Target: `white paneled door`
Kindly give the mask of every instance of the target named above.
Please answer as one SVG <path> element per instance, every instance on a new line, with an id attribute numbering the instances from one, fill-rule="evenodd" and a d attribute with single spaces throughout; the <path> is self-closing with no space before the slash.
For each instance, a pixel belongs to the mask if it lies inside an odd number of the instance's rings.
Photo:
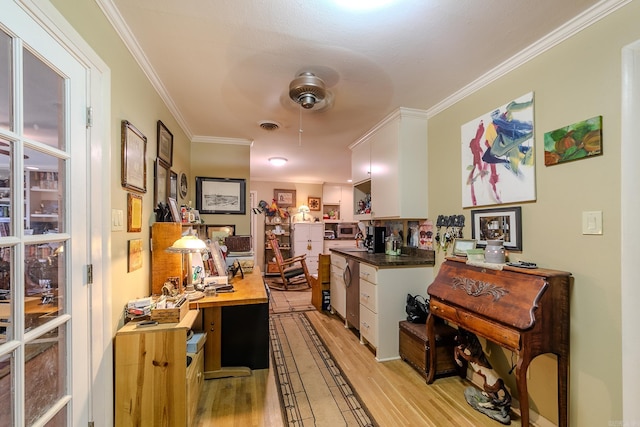
<path id="1" fill-rule="evenodd" d="M 0 426 L 42 425 L 65 426 L 87 424 L 87 397 L 91 393 L 89 294 L 87 281 L 89 212 L 88 205 L 87 70 L 15 1 L 3 1 L 0 19 Z"/>

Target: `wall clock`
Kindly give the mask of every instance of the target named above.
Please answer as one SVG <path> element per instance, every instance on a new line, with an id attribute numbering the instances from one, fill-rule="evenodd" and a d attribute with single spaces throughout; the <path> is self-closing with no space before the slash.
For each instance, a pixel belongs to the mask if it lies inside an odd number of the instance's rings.
<path id="1" fill-rule="evenodd" d="M 186 198 L 187 194 L 188 186 L 188 180 L 186 175 L 183 171 L 180 176 L 180 195 L 182 198 Z"/>

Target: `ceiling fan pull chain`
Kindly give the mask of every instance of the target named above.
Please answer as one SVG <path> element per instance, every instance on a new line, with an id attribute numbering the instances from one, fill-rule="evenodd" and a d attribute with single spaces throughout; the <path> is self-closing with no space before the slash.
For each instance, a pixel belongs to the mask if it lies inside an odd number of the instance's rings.
<path id="1" fill-rule="evenodd" d="M 303 133 L 302 126 L 302 106 L 299 110 L 299 115 L 300 113 L 299 120 L 299 146 L 301 146 L 302 138 L 302 131 Z"/>

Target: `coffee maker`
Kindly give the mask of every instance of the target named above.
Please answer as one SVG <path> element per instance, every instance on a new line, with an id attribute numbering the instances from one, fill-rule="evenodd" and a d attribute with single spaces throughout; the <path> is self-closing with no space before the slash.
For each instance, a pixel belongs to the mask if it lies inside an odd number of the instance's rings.
<path id="1" fill-rule="evenodd" d="M 365 239 L 365 245 L 369 253 L 385 253 L 385 243 L 386 227 L 368 226 L 366 227 L 367 235 Z"/>

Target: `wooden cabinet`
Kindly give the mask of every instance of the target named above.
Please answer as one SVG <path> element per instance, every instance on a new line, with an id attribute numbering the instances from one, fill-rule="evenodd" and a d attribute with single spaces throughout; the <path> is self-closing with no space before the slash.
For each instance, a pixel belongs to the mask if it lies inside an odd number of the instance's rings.
<path id="1" fill-rule="evenodd" d="M 291 227 L 290 218 L 271 217 L 267 216 L 265 218 L 265 234 L 270 233 L 274 233 L 277 237 L 279 245 L 283 258 L 286 259 L 292 257 L 293 253 L 293 233 Z M 280 274 L 274 259 L 274 254 L 268 241 L 265 237 L 264 268 L 265 275 L 278 275 Z"/>
<path id="2" fill-rule="evenodd" d="M 331 313 L 336 313 L 346 320 L 346 288 L 344 280 L 344 270 L 346 266 L 346 258 L 331 252 L 331 269 L 330 292 Z"/>
<path id="3" fill-rule="evenodd" d="M 427 117 L 425 111 L 404 108 L 400 108 L 382 121 L 365 136 L 366 140 L 359 141 L 352 151 L 352 175 L 355 175 L 354 168 L 362 168 L 363 150 L 369 149 L 370 163 L 370 189 L 372 218 L 421 218 L 428 217 L 427 195 L 428 177 L 426 164 L 427 154 Z M 363 192 L 360 183 L 354 179 L 354 213 L 361 195 L 358 191 Z"/>
<path id="4" fill-rule="evenodd" d="M 166 426 L 187 426 L 191 425 L 203 383 L 204 358 L 201 350 L 196 353 L 187 353 L 187 335 L 198 315 L 198 310 L 190 310 L 181 323 L 165 324 L 140 328 L 133 322 L 128 323 L 117 332 L 115 339 L 115 424 L 119 426 L 136 426 L 143 425 Z"/>
<path id="5" fill-rule="evenodd" d="M 406 319 L 405 307 L 407 294 L 419 294 L 425 296 L 427 288 L 433 279 L 433 267 L 380 268 L 361 262 L 359 271 L 360 285 L 360 331 L 361 341 L 368 343 L 376 349 L 376 360 L 381 361 L 396 359 L 399 357 L 399 347 L 398 322 Z"/>
<path id="6" fill-rule="evenodd" d="M 182 262 L 180 254 L 167 252 L 166 249 L 171 246 L 176 240 L 180 239 L 182 231 L 182 226 L 180 223 L 168 222 L 161 222 L 152 224 L 151 231 L 151 295 L 162 295 L 162 288 L 168 277 L 181 277 Z"/>
<path id="7" fill-rule="evenodd" d="M 318 271 L 319 254 L 323 253 L 324 233 L 324 223 L 293 223 L 293 246 L 294 256 L 306 255 L 306 263 L 310 274 L 317 275 Z"/>

